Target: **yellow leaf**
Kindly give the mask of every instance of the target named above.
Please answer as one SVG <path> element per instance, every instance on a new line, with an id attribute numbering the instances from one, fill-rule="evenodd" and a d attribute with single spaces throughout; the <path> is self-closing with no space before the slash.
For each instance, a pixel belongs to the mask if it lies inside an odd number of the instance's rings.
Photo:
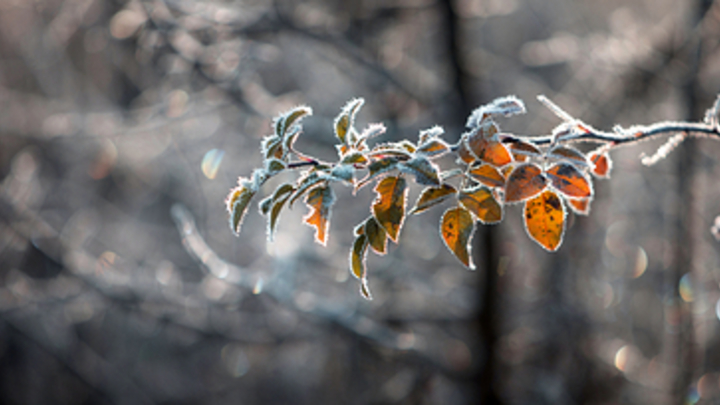
<path id="1" fill-rule="evenodd" d="M 471 261 L 469 243 L 474 227 L 474 222 L 472 216 L 469 211 L 461 207 L 456 207 L 447 210 L 442 217 L 440 230 L 444 243 L 453 254 L 467 267 L 474 270 L 474 265 Z"/>
<path id="2" fill-rule="evenodd" d="M 501 222 L 503 214 L 502 207 L 493 196 L 491 191 L 483 186 L 481 186 L 467 191 L 463 190 L 458 193 L 458 199 L 462 204 L 466 208 L 480 220 L 483 224 L 491 224 Z"/>
<path id="3" fill-rule="evenodd" d="M 417 153 L 422 154 L 429 157 L 437 157 L 447 153 L 450 149 L 447 143 L 440 139 L 431 139 L 425 143 L 421 144 L 418 148 Z"/>
<path id="4" fill-rule="evenodd" d="M 336 118 L 334 123 L 335 133 L 342 144 L 349 144 L 355 141 L 347 138 L 352 129 L 357 111 L 361 108 L 364 103 L 364 99 L 358 98 L 350 101 L 344 106 L 340 114 Z"/>
<path id="5" fill-rule="evenodd" d="M 407 191 L 405 178 L 397 176 L 388 176 L 381 180 L 375 188 L 377 196 L 372 205 L 372 211 L 379 224 L 384 228 L 390 238 L 397 243 L 400 230 L 404 220 Z"/>
<path id="6" fill-rule="evenodd" d="M 548 251 L 556 251 L 562 243 L 565 226 L 565 209 L 560 198 L 553 191 L 547 190 L 537 196 L 525 202 L 524 221 L 526 229 L 531 238 Z"/>
<path id="7" fill-rule="evenodd" d="M 427 187 L 420 195 L 414 207 L 410 212 L 412 214 L 417 214 L 423 212 L 431 207 L 444 201 L 452 195 L 456 193 L 456 189 L 452 185 L 444 184 L 439 187 Z"/>
<path id="8" fill-rule="evenodd" d="M 305 200 L 306 205 L 311 208 L 311 212 L 303 218 L 303 222 L 316 228 L 315 241 L 324 246 L 326 245 L 331 211 L 331 207 L 335 200 L 335 195 L 331 188 L 327 186 L 321 186 L 313 189 L 309 192 Z"/>
<path id="9" fill-rule="evenodd" d="M 387 245 L 387 235 L 385 231 L 373 216 L 370 216 L 365 223 L 364 233 L 367 237 L 370 245 L 376 253 L 381 254 L 385 254 Z"/>

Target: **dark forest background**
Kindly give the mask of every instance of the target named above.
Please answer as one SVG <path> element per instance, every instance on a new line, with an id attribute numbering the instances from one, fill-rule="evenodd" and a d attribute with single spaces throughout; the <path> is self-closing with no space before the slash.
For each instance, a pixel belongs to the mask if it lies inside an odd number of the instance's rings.
<path id="1" fill-rule="evenodd" d="M 380 140 L 416 139 L 419 130 L 439 123 L 455 143 L 472 108 L 511 93 L 527 101 L 529 114 L 500 122 L 504 130 L 523 135 L 545 135 L 559 122 L 534 99 L 543 93 L 574 115 L 601 129 L 670 120 L 700 120 L 720 90 L 720 3 L 707 0 L 408 0 L 380 1 L 0 0 L 0 402 L 10 404 L 311 404 L 712 404 L 720 400 L 720 246 L 709 231 L 720 211 L 720 144 L 708 139 L 690 140 L 654 167 L 641 166 L 639 154 L 652 154 L 659 142 L 614 150 L 612 179 L 598 182 L 590 217 L 570 216 L 566 240 L 558 253 L 548 254 L 526 237 L 518 207 L 511 207 L 502 225 L 478 228 L 472 243 L 478 271 L 466 271 L 444 247 L 437 232 L 440 209 L 407 219 L 401 240 L 385 257 L 369 256 L 372 302 L 362 299 L 346 265 L 355 225 L 366 217 L 373 194 L 369 188 L 355 195 L 340 186 L 327 248 L 312 243 L 313 230 L 301 223 L 306 208 L 299 204 L 283 215 L 274 243 L 266 243 L 264 218 L 252 207 L 239 237 L 231 235 L 223 202 L 230 187 L 260 164 L 260 139 L 271 131 L 271 117 L 299 103 L 315 108 L 296 147 L 321 158 L 335 156 L 332 119 L 351 97 L 366 98 L 358 125 L 381 121 L 390 129 Z"/>

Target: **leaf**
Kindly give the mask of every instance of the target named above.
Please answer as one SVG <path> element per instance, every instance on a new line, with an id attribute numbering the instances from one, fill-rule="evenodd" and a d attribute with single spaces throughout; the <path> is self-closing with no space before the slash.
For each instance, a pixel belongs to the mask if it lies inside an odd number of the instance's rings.
<path id="1" fill-rule="evenodd" d="M 471 262 L 469 242 L 474 228 L 474 222 L 472 216 L 469 211 L 462 207 L 455 207 L 447 210 L 442 216 L 440 232 L 445 244 L 448 248 L 465 266 L 471 269 L 475 268 L 473 263 Z"/>
<path id="2" fill-rule="evenodd" d="M 549 251 L 556 251 L 562 243 L 565 226 L 565 210 L 561 200 L 552 190 L 547 190 L 538 196 L 525 202 L 524 217 L 524 223 L 529 236 L 544 248 Z"/>
<path id="3" fill-rule="evenodd" d="M 374 216 L 378 222 L 385 230 L 390 238 L 397 243 L 400 230 L 402 226 L 404 219 L 407 191 L 405 179 L 399 176 L 389 176 L 382 179 L 375 188 L 377 195 L 376 199 L 373 201 L 372 210 Z"/>
<path id="4" fill-rule="evenodd" d="M 354 141 L 348 137 L 355 120 L 355 116 L 364 103 L 364 99 L 360 98 L 350 100 L 343 108 L 340 113 L 336 118 L 334 124 L 335 134 L 342 144 L 350 144 Z"/>
<path id="5" fill-rule="evenodd" d="M 476 158 L 470 151 L 466 143 L 464 138 L 462 138 L 459 143 L 457 151 L 460 160 L 466 164 L 471 164 L 475 162 Z"/>
<path id="6" fill-rule="evenodd" d="M 410 159 L 413 152 L 408 149 L 415 149 L 410 145 L 399 143 L 393 142 L 384 143 L 375 145 L 372 149 L 367 155 L 371 157 L 381 158 L 388 157 L 396 157 L 402 159 Z"/>
<path id="7" fill-rule="evenodd" d="M 487 128 L 481 127 L 474 133 L 466 138 L 467 146 L 473 155 L 479 159 L 495 166 L 500 167 L 512 162 L 512 156 L 504 144 L 492 138 L 497 132 L 497 127 L 493 125 Z"/>
<path id="8" fill-rule="evenodd" d="M 444 141 L 440 139 L 431 139 L 428 141 L 420 145 L 417 150 L 417 153 L 429 157 L 437 157 L 441 156 L 450 151 L 449 145 Z"/>
<path id="9" fill-rule="evenodd" d="M 514 96 L 505 96 L 507 97 L 498 98 L 489 103 L 478 108 L 473 111 L 468 119 L 466 126 L 469 128 L 474 128 L 481 125 L 494 115 L 499 115 L 508 116 L 525 113 L 526 111 L 523 101 Z"/>
<path id="10" fill-rule="evenodd" d="M 286 168 L 286 163 L 276 158 L 265 159 L 265 169 L 268 175 L 272 176 L 280 172 Z"/>
<path id="11" fill-rule="evenodd" d="M 553 187 L 568 197 L 583 198 L 592 196 L 593 192 L 591 183 L 580 170 L 573 165 L 568 163 L 561 162 L 554 165 L 547 170 L 547 175 Z"/>
<path id="12" fill-rule="evenodd" d="M 369 287 L 365 278 L 361 283 L 361 287 L 360 292 L 363 297 L 364 298 L 368 300 L 372 300 L 372 295 L 369 289 Z"/>
<path id="13" fill-rule="evenodd" d="M 342 156 L 341 163 L 344 164 L 357 164 L 355 163 L 363 164 L 369 162 L 364 153 L 359 152 L 355 151 L 354 152 L 350 152 Z"/>
<path id="14" fill-rule="evenodd" d="M 410 212 L 410 214 L 418 214 L 448 199 L 452 195 L 456 193 L 456 189 L 451 185 L 447 184 L 443 184 L 439 187 L 428 187 L 423 190 L 413 208 Z"/>
<path id="15" fill-rule="evenodd" d="M 276 125 L 276 132 L 279 136 L 284 138 L 289 132 L 288 130 L 306 116 L 312 115 L 313 112 L 311 107 L 307 106 L 298 106 L 285 113 L 277 120 Z"/>
<path id="16" fill-rule="evenodd" d="M 261 145 L 261 152 L 264 158 L 264 159 L 275 158 L 281 159 L 283 157 L 282 138 L 276 135 L 271 135 L 263 138 Z"/>
<path id="17" fill-rule="evenodd" d="M 542 151 L 537 147 L 531 143 L 519 139 L 514 137 L 507 137 L 506 135 L 502 141 L 505 145 L 509 147 L 511 153 L 516 161 L 523 162 L 530 158 L 536 158 L 542 156 Z"/>
<path id="18" fill-rule="evenodd" d="M 354 147 L 360 149 L 364 142 L 370 139 L 381 135 L 386 132 L 386 127 L 381 123 L 373 123 L 368 125 L 358 137 L 358 138 L 355 142 Z"/>
<path id="19" fill-rule="evenodd" d="M 376 253 L 381 254 L 385 254 L 387 245 L 387 235 L 385 231 L 382 227 L 372 215 L 365 221 L 364 233 L 367 237 L 370 245 Z"/>
<path id="20" fill-rule="evenodd" d="M 290 204 L 291 206 L 306 192 L 312 187 L 316 185 L 322 181 L 327 180 L 327 176 L 325 173 L 314 170 L 306 171 L 303 176 L 298 180 L 298 184 L 295 191 L 290 200 Z"/>
<path id="21" fill-rule="evenodd" d="M 289 193 L 283 195 L 275 200 L 273 205 L 270 211 L 270 215 L 268 219 L 267 236 L 269 241 L 272 241 L 274 238 L 274 234 L 276 227 L 277 221 L 282 210 L 290 195 Z"/>
<path id="22" fill-rule="evenodd" d="M 313 188 L 308 194 L 305 200 L 306 205 L 311 208 L 311 212 L 303 218 L 303 222 L 316 228 L 315 241 L 324 246 L 326 245 L 330 219 L 331 207 L 335 200 L 335 196 L 333 190 L 327 186 Z"/>
<path id="23" fill-rule="evenodd" d="M 607 152 L 594 151 L 596 152 L 590 152 L 589 159 L 593 164 L 592 168 L 592 172 L 596 177 L 603 178 L 609 178 L 612 167 L 612 162 Z"/>
<path id="24" fill-rule="evenodd" d="M 480 186 L 469 190 L 461 190 L 458 194 L 458 199 L 462 205 L 478 218 L 484 224 L 493 224 L 502 221 L 503 211 L 502 207 L 493 196 L 492 192 L 486 186 Z"/>
<path id="25" fill-rule="evenodd" d="M 419 136 L 419 142 L 421 145 L 430 141 L 431 140 L 440 136 L 444 133 L 444 129 L 437 125 L 427 129 L 420 131 Z"/>
<path id="26" fill-rule="evenodd" d="M 355 192 L 360 189 L 379 175 L 387 172 L 397 168 L 399 161 L 396 157 L 387 157 L 371 162 L 368 166 L 368 175 L 358 182 L 355 188 Z"/>
<path id="27" fill-rule="evenodd" d="M 366 278 L 366 269 L 365 262 L 368 244 L 367 235 L 362 234 L 356 236 L 349 258 L 351 274 L 358 279 L 363 280 Z"/>
<path id="28" fill-rule="evenodd" d="M 330 175 L 331 178 L 344 181 L 351 183 L 354 183 L 354 176 L 355 170 L 353 166 L 349 164 L 338 164 L 331 170 Z"/>
<path id="29" fill-rule="evenodd" d="M 579 215 L 585 216 L 589 214 L 590 210 L 590 206 L 591 198 L 584 198 L 582 199 L 566 199 L 572 211 Z"/>
<path id="30" fill-rule="evenodd" d="M 505 179 L 501 173 L 493 166 L 488 164 L 482 163 L 481 165 L 472 167 L 468 173 L 473 179 L 487 186 L 492 187 L 505 187 Z"/>
<path id="31" fill-rule="evenodd" d="M 568 161 L 581 167 L 589 167 L 586 156 L 581 152 L 574 148 L 567 146 L 559 145 L 554 147 L 548 151 L 548 156 L 552 158 L 559 159 L 564 159 Z"/>
<path id="32" fill-rule="evenodd" d="M 437 166 L 432 163 L 426 158 L 422 156 L 416 156 L 408 161 L 400 163 L 399 168 L 402 171 L 414 175 L 416 183 L 423 185 L 440 185 L 440 181 Z"/>
<path id="33" fill-rule="evenodd" d="M 239 181 L 239 185 L 231 190 L 226 200 L 226 206 L 230 216 L 230 227 L 236 235 L 239 235 L 241 226 L 250 201 L 256 192 L 247 180 L 242 177 Z"/>
<path id="34" fill-rule="evenodd" d="M 521 201 L 536 195 L 546 188 L 547 179 L 543 176 L 541 167 L 533 163 L 526 163 L 518 166 L 511 172 L 506 183 L 505 198 L 505 203 L 512 203 Z"/>

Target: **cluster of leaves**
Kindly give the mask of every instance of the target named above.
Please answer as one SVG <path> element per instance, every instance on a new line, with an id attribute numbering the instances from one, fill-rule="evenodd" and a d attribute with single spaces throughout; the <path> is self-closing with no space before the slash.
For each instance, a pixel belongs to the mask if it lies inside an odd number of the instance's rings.
<path id="1" fill-rule="evenodd" d="M 587 154 L 558 141 L 568 131 L 558 130 L 548 145 L 541 146 L 530 137 L 523 138 L 501 132 L 495 117 L 525 113 L 524 103 L 515 97 L 503 97 L 475 110 L 468 119 L 467 130 L 454 145 L 442 139 L 443 129 L 437 126 L 420 132 L 417 142 L 408 141 L 368 144 L 371 139 L 386 132 L 383 124 L 370 124 L 360 133 L 355 128 L 355 117 L 365 101 L 356 98 L 347 103 L 334 121 L 338 157 L 335 163 L 323 162 L 299 152 L 292 146 L 302 131 L 301 120 L 313 112 L 308 106 L 297 107 L 277 117 L 273 122 L 274 133 L 263 139 L 261 150 L 264 166 L 255 170 L 250 178 L 241 177 L 226 199 L 232 230 L 238 234 L 251 200 L 268 179 L 286 170 L 301 170 L 297 181 L 280 184 L 274 192 L 259 203 L 260 212 L 268 217 L 267 234 L 271 241 L 282 209 L 302 198 L 310 210 L 303 222 L 315 228 L 315 241 L 323 245 L 327 242 L 332 206 L 336 199 L 331 183 L 341 183 L 354 187 L 355 191 L 374 183 L 376 196 L 367 219 L 354 228 L 355 239 L 349 257 L 350 272 L 361 282 L 360 292 L 370 300 L 365 261 L 369 249 L 382 256 L 388 250 L 388 240 L 398 243 L 406 215 L 418 214 L 447 201 L 452 202 L 440 219 L 440 234 L 446 246 L 466 267 L 473 268 L 470 251 L 470 242 L 476 222 L 495 224 L 503 219 L 505 205 L 524 203 L 524 223 L 530 237 L 548 251 L 556 251 L 562 243 L 568 208 L 581 215 L 588 214 L 593 194 L 591 176 L 608 177 L 612 165 L 605 146 Z M 408 210 L 408 178 L 425 187 L 413 207 Z M 455 167 L 442 171 L 436 159 L 451 153 L 457 157 Z"/>

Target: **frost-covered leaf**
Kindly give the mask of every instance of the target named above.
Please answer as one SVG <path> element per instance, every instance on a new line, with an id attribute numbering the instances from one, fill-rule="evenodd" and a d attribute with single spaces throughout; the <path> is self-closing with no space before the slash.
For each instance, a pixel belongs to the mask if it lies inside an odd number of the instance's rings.
<path id="1" fill-rule="evenodd" d="M 465 138 L 462 138 L 459 143 L 457 151 L 458 156 L 460 161 L 464 163 L 469 165 L 476 161 L 476 157 L 470 151 L 465 141 Z"/>
<path id="2" fill-rule="evenodd" d="M 399 176 L 389 176 L 382 179 L 375 188 L 377 196 L 372 205 L 372 211 L 374 216 L 380 225 L 384 228 L 387 233 L 388 237 L 397 243 L 400 230 L 404 220 L 407 191 L 406 183 L 405 179 Z"/>
<path id="3" fill-rule="evenodd" d="M 364 153 L 356 151 L 350 152 L 342 156 L 341 163 L 344 164 L 363 164 L 368 162 L 368 160 Z"/>
<path id="4" fill-rule="evenodd" d="M 367 153 L 368 156 L 379 158 L 390 157 L 396 157 L 400 159 L 407 159 L 412 158 L 413 154 L 403 143 L 393 142 L 384 143 L 375 145 L 370 152 Z"/>
<path id="5" fill-rule="evenodd" d="M 366 235 L 361 234 L 356 236 L 349 258 L 351 274 L 358 279 L 362 280 L 366 278 L 366 269 L 365 262 L 367 250 L 369 243 Z"/>
<path id="6" fill-rule="evenodd" d="M 541 167 L 533 163 L 526 163 L 518 166 L 510 173 L 506 184 L 505 201 L 507 203 L 519 202 L 536 195 L 546 188 L 547 184 L 547 179 L 543 176 Z"/>
<path id="7" fill-rule="evenodd" d="M 418 184 L 425 185 L 439 185 L 440 181 L 437 166 L 431 162 L 426 158 L 422 156 L 417 156 L 407 161 L 400 163 L 399 168 L 402 172 L 406 172 L 415 176 L 415 180 Z"/>
<path id="8" fill-rule="evenodd" d="M 469 150 L 476 158 L 495 166 L 500 167 L 512 162 L 512 156 L 506 146 L 497 140 L 493 139 L 493 135 L 497 133 L 497 129 L 494 125 L 481 127 L 475 132 L 465 138 L 465 141 Z"/>
<path id="9" fill-rule="evenodd" d="M 270 215 L 268 219 L 267 234 L 268 240 L 271 241 L 274 239 L 274 234 L 279 216 L 282 210 L 289 198 L 291 194 L 287 193 L 282 195 L 274 200 L 273 205 L 270 211 Z"/>
<path id="10" fill-rule="evenodd" d="M 290 204 L 291 206 L 310 189 L 322 181 L 327 180 L 327 174 L 314 170 L 310 170 L 312 171 L 305 172 L 303 176 L 298 180 L 296 188 L 290 200 Z"/>
<path id="11" fill-rule="evenodd" d="M 276 134 L 285 140 L 294 124 L 298 124 L 303 117 L 312 115 L 312 111 L 311 107 L 302 105 L 294 108 L 283 114 L 276 119 L 275 124 Z"/>
<path id="12" fill-rule="evenodd" d="M 364 298 L 368 300 L 372 300 L 372 295 L 370 291 L 369 287 L 367 283 L 367 279 L 365 279 L 361 281 L 361 285 L 360 292 L 363 297 Z"/>
<path id="13" fill-rule="evenodd" d="M 273 203 L 273 199 L 272 196 L 269 196 L 259 202 L 258 205 L 259 210 L 262 215 L 267 215 L 271 208 Z"/>
<path id="14" fill-rule="evenodd" d="M 306 205 L 311 208 L 311 212 L 303 218 L 303 222 L 316 228 L 315 241 L 324 246 L 326 246 L 332 205 L 335 201 L 335 196 L 333 190 L 327 186 L 313 188 L 308 194 L 305 200 Z"/>
<path id="15" fill-rule="evenodd" d="M 548 151 L 548 157 L 556 159 L 564 159 L 580 167 L 584 168 L 589 166 L 586 156 L 578 150 L 569 146 L 559 145 L 552 148 Z"/>
<path id="16" fill-rule="evenodd" d="M 441 156 L 450 151 L 449 145 L 444 141 L 440 139 L 433 138 L 422 144 L 417 148 L 417 153 L 429 157 L 437 157 Z"/>
<path id="17" fill-rule="evenodd" d="M 612 167 L 612 162 L 607 152 L 597 150 L 589 154 L 589 159 L 592 164 L 592 172 L 596 177 L 603 178 L 609 178 Z"/>
<path id="18" fill-rule="evenodd" d="M 355 116 L 364 103 L 364 99 L 360 98 L 355 98 L 357 99 L 350 100 L 343 108 L 340 113 L 336 118 L 334 124 L 335 134 L 342 144 L 350 144 L 355 141 L 348 136 L 349 135 L 354 124 Z"/>
<path id="19" fill-rule="evenodd" d="M 505 96 L 507 97 L 497 98 L 490 103 L 477 108 L 471 114 L 468 119 L 466 126 L 469 128 L 474 128 L 484 123 L 485 121 L 493 116 L 499 115 L 508 116 L 525 113 L 526 111 L 523 101 L 514 96 Z"/>
<path id="20" fill-rule="evenodd" d="M 354 146 L 358 149 L 362 149 L 361 147 L 367 140 L 381 135 L 386 132 L 386 127 L 381 123 L 374 123 L 368 125 L 364 131 L 360 134 L 355 142 Z"/>
<path id="21" fill-rule="evenodd" d="M 526 161 L 530 158 L 537 158 L 542 155 L 542 151 L 537 147 L 531 143 L 512 136 L 502 135 L 501 138 L 503 143 L 509 148 L 511 153 L 516 161 L 522 162 Z"/>
<path id="22" fill-rule="evenodd" d="M 238 236 L 246 212 L 250 202 L 256 191 L 248 180 L 244 178 L 240 178 L 238 182 L 239 185 L 231 190 L 225 201 L 227 210 L 230 215 L 230 226 L 234 233 Z"/>
<path id="23" fill-rule="evenodd" d="M 387 245 L 387 234 L 384 229 L 377 221 L 372 215 L 365 221 L 364 233 L 367 237 L 370 245 L 376 253 L 381 254 L 385 254 Z"/>
<path id="24" fill-rule="evenodd" d="M 265 169 L 268 175 L 271 176 L 276 174 L 280 172 L 286 168 L 286 163 L 276 158 L 265 159 Z"/>
<path id="25" fill-rule="evenodd" d="M 589 214 L 590 208 L 591 198 L 585 198 L 581 199 L 566 199 L 572 211 L 579 215 L 585 216 Z"/>
<path id="26" fill-rule="evenodd" d="M 380 175 L 395 169 L 398 167 L 399 161 L 396 157 L 391 156 L 376 160 L 372 162 L 368 165 L 368 173 L 361 181 L 357 183 L 355 190 L 358 190 Z"/>
<path id="27" fill-rule="evenodd" d="M 498 169 L 489 164 L 483 163 L 473 167 L 469 170 L 468 174 L 475 180 L 487 186 L 492 187 L 504 187 L 505 183 L 505 179 Z"/>
<path id="28" fill-rule="evenodd" d="M 261 145 L 261 152 L 264 159 L 275 158 L 281 159 L 283 157 L 282 138 L 276 135 L 271 135 L 263 138 Z"/>
<path id="29" fill-rule="evenodd" d="M 410 212 L 410 214 L 418 214 L 446 200 L 456 193 L 456 189 L 451 185 L 447 184 L 443 184 L 439 187 L 428 187 L 424 189 L 418 198 L 417 202 Z"/>
<path id="30" fill-rule="evenodd" d="M 340 180 L 352 183 L 354 182 L 354 174 L 355 170 L 353 166 L 349 164 L 338 164 L 331 170 L 330 175 L 331 178 Z"/>
<path id="31" fill-rule="evenodd" d="M 469 190 L 461 190 L 458 194 L 458 199 L 460 203 L 479 219 L 484 224 L 493 224 L 502 221 L 503 211 L 502 207 L 494 197 L 491 191 L 486 186 L 480 186 Z"/>
<path id="32" fill-rule="evenodd" d="M 407 140 L 403 140 L 397 144 L 403 149 L 412 154 L 416 152 L 417 148 L 411 141 Z"/>
<path id="33" fill-rule="evenodd" d="M 592 184 L 576 166 L 568 163 L 560 162 L 549 168 L 546 173 L 553 187 L 568 197 L 581 198 L 591 197 L 593 193 Z"/>
<path id="34" fill-rule="evenodd" d="M 469 211 L 462 207 L 455 207 L 447 210 L 442 217 L 440 230 L 444 243 L 453 254 L 468 268 L 474 269 L 474 265 L 471 261 L 469 244 L 474 228 L 474 221 Z"/>
<path id="35" fill-rule="evenodd" d="M 524 212 L 524 223 L 529 236 L 544 248 L 549 251 L 556 251 L 562 243 L 565 226 L 565 209 L 560 198 L 552 190 L 546 190 L 538 196 L 526 201 Z"/>
<path id="36" fill-rule="evenodd" d="M 441 127 L 436 125 L 428 129 L 422 130 L 419 134 L 419 144 L 421 145 L 426 143 L 433 139 L 434 139 L 440 136 L 444 133 L 444 129 Z"/>

